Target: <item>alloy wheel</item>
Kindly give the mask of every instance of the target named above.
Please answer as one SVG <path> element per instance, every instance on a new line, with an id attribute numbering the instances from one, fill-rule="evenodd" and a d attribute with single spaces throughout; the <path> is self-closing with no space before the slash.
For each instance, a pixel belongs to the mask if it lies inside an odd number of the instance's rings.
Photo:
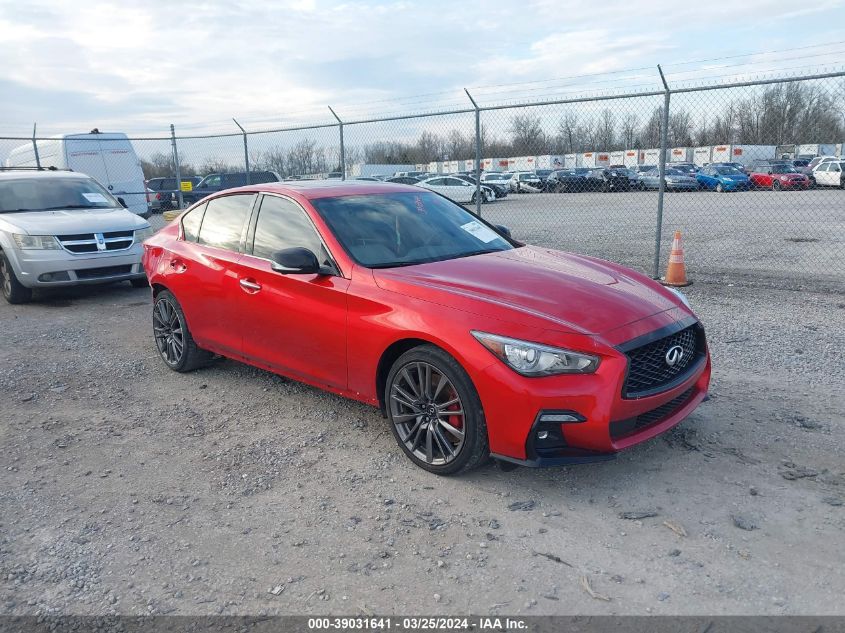
<path id="1" fill-rule="evenodd" d="M 9 268 L 5 258 L 0 256 L 0 279 L 2 279 L 2 289 L 4 296 L 8 297 L 11 295 L 12 287 L 11 276 Z"/>
<path id="2" fill-rule="evenodd" d="M 153 313 L 154 336 L 158 350 L 166 363 L 173 366 L 178 365 L 184 353 L 184 325 L 178 312 L 173 304 L 167 299 L 162 298 L 156 302 Z"/>
<path id="3" fill-rule="evenodd" d="M 454 460 L 463 448 L 465 439 L 465 412 L 460 396 L 450 379 L 434 365 L 416 361 L 407 364 L 397 372 L 390 387 L 389 400 L 391 419 L 405 448 L 420 460 L 432 465 L 445 465 Z"/>

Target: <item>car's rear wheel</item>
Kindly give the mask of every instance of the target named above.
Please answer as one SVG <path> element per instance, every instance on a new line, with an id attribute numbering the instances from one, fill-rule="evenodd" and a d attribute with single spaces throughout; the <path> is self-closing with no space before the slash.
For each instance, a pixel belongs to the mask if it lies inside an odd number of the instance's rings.
<path id="1" fill-rule="evenodd" d="M 0 286 L 2 289 L 2 293 L 7 302 L 11 304 L 22 304 L 30 301 L 32 297 L 32 290 L 22 285 L 17 278 L 11 266 L 4 253 L 0 250 Z"/>
<path id="2" fill-rule="evenodd" d="M 776 180 L 773 180 L 772 185 L 772 189 L 775 191 L 780 191 L 782 187 L 780 181 Z"/>
<path id="3" fill-rule="evenodd" d="M 178 372 L 187 372 L 205 365 L 212 359 L 213 355 L 197 346 L 188 328 L 184 313 L 180 305 L 173 294 L 168 291 L 162 291 L 155 298 L 153 308 L 153 327 L 156 346 L 162 359 L 169 368 Z"/>
<path id="4" fill-rule="evenodd" d="M 441 475 L 449 475 L 475 468 L 489 457 L 489 448 L 484 414 L 479 397 L 467 373 L 455 359 L 444 351 L 432 345 L 424 345 L 410 350 L 398 358 L 388 374 L 385 390 L 386 409 L 395 438 L 406 455 L 417 465 L 430 472 Z"/>

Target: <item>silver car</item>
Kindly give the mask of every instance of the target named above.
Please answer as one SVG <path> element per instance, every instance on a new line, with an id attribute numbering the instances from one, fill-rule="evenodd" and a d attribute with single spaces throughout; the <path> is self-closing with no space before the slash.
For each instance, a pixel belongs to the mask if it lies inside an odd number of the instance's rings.
<path id="1" fill-rule="evenodd" d="M 699 184 L 696 178 L 680 170 L 671 168 L 665 168 L 665 190 L 699 190 Z M 659 189 L 660 184 L 659 169 L 655 168 L 652 170 L 640 173 L 638 177 L 638 181 L 640 189 Z"/>
<path id="2" fill-rule="evenodd" d="M 94 179 L 83 174 L 66 171 L 6 169 L 0 171 L 0 284 L 4 298 L 10 303 L 23 303 L 31 299 L 32 289 L 129 280 L 137 288 L 148 284 L 141 263 L 142 247 L 141 242 L 154 233 L 147 221 L 125 209 L 121 200 L 116 199 Z"/>

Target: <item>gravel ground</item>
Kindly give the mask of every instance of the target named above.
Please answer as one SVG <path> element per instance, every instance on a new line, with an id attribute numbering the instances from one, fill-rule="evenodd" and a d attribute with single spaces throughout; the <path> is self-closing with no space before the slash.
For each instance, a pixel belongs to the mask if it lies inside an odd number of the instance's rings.
<path id="1" fill-rule="evenodd" d="M 373 409 L 231 361 L 183 376 L 168 371 L 156 356 L 151 337 L 149 292 L 122 284 L 52 293 L 27 306 L 0 305 L 0 387 L 5 397 L 0 432 L 0 614 L 494 613 L 509 614 L 845 614 L 845 571 L 840 563 L 845 542 L 845 421 L 843 399 L 845 293 L 820 285 L 800 292 L 750 283 L 716 284 L 703 275 L 687 292 L 708 329 L 714 360 L 713 397 L 671 433 L 628 451 L 610 463 L 565 468 L 503 472 L 492 464 L 459 478 L 437 478 L 413 466 L 400 452 L 383 418 Z"/>

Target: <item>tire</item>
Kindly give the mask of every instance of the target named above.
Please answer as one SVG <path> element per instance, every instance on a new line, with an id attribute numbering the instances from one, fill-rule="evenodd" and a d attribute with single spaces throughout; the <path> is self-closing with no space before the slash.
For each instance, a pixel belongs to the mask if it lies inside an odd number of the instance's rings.
<path id="1" fill-rule="evenodd" d="M 721 183 L 717 183 L 717 185 L 715 189 L 717 193 L 723 193 L 726 191 Z"/>
<path id="2" fill-rule="evenodd" d="M 133 288 L 149 288 L 149 280 L 145 277 L 140 279 L 131 279 L 130 282 Z"/>
<path id="3" fill-rule="evenodd" d="M 198 347 L 194 341 L 188 328 L 184 313 L 179 303 L 171 292 L 165 290 L 159 293 L 154 300 L 153 309 L 153 328 L 154 340 L 160 356 L 167 367 L 181 373 L 190 371 L 206 365 L 212 360 L 213 354 Z M 181 336 L 181 354 L 177 345 L 168 341 L 168 333 L 171 337 L 171 341 L 176 340 Z M 177 327 L 181 334 L 176 335 Z"/>
<path id="4" fill-rule="evenodd" d="M 777 180 L 773 180 L 772 185 L 772 190 L 775 191 L 780 191 L 782 187 L 780 182 Z"/>
<path id="5" fill-rule="evenodd" d="M 485 417 L 480 399 L 467 373 L 455 359 L 443 350 L 432 345 L 422 345 L 406 352 L 397 359 L 389 372 L 385 386 L 385 407 L 394 437 L 402 450 L 411 461 L 424 470 L 439 475 L 450 475 L 471 470 L 489 459 L 489 447 Z M 452 412 L 453 408 L 439 409 L 446 406 L 458 407 L 462 415 L 443 416 L 443 412 Z M 462 437 L 452 431 L 463 432 Z M 436 422 L 430 419 L 431 414 L 436 418 Z"/>
<path id="6" fill-rule="evenodd" d="M 13 304 L 21 304 L 29 302 L 32 298 L 32 290 L 22 285 L 17 278 L 9 262 L 4 253 L 0 250 L 0 286 L 3 296 L 8 303 Z"/>

